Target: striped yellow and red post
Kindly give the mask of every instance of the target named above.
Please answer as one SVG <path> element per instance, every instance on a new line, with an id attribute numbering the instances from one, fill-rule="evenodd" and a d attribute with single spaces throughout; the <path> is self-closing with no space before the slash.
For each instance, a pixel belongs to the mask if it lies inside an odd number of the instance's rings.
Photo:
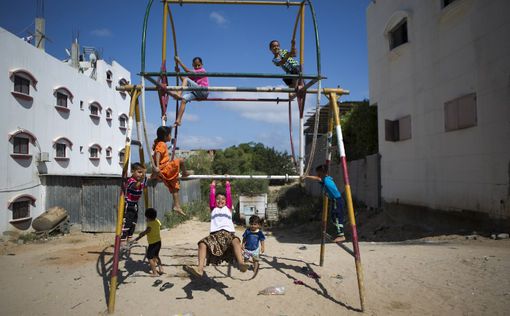
<path id="1" fill-rule="evenodd" d="M 122 231 L 122 225 L 124 213 L 124 205 L 125 201 L 123 188 L 121 188 L 119 197 L 116 228 L 115 233 L 114 254 L 111 275 L 108 306 L 108 313 L 112 314 L 115 309 L 115 302 L 117 283 L 117 279 L 119 259 L 120 242 Z M 123 165 L 122 176 L 123 182 L 127 177 L 130 156 L 131 136 L 133 121 L 133 115 L 140 91 L 139 90 L 131 91 L 131 99 L 129 113 L 128 127 L 126 132 L 126 136 Z"/>
<path id="2" fill-rule="evenodd" d="M 338 146 L 343 174 L 349 221 L 352 229 L 352 240 L 357 276 L 358 285 L 360 300 L 361 310 L 364 311 L 364 280 L 359 248 L 357 231 L 354 213 L 350 183 L 348 173 L 345 150 L 344 146 L 340 120 L 339 109 L 337 103 L 337 96 L 336 92 L 330 92 L 328 96 L 333 113 L 335 124 L 335 129 L 337 137 Z"/>

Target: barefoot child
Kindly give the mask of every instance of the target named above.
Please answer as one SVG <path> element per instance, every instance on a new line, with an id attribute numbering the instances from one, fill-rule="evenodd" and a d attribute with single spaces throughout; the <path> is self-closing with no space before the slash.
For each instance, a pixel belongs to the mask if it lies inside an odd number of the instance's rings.
<path id="1" fill-rule="evenodd" d="M 262 220 L 258 215 L 252 215 L 249 220 L 250 227 L 243 233 L 242 247 L 244 251 L 243 255 L 245 260 L 252 259 L 254 264 L 260 260 L 260 254 L 265 252 L 265 236 L 261 230 Z"/>
<path id="2" fill-rule="evenodd" d="M 336 228 L 337 232 L 336 239 L 335 237 L 334 242 L 341 242 L 345 241 L 344 231 L 344 227 L 343 225 L 344 221 L 343 202 L 341 195 L 332 177 L 327 175 L 328 173 L 328 165 L 318 165 L 316 169 L 317 176 L 306 176 L 305 178 L 311 179 L 319 181 L 323 189 L 323 191 L 328 197 L 330 201 L 330 205 L 331 218 Z"/>
<path id="3" fill-rule="evenodd" d="M 199 98 L 202 99 L 206 99 L 208 96 L 208 91 L 185 91 L 180 95 L 181 101 L 176 120 L 174 124 L 176 126 L 180 126 L 182 118 L 184 114 L 186 103 Z M 198 76 L 194 77 L 183 77 L 182 87 L 208 87 L 209 85 L 208 78 L 204 76 Z M 174 56 L 176 61 L 186 72 L 205 73 L 206 71 L 203 67 L 203 63 L 201 57 L 196 57 L 192 59 L 193 70 L 186 67 L 182 62 L 178 56 Z"/>
<path id="4" fill-rule="evenodd" d="M 201 277 L 204 272 L 204 266 L 211 264 L 219 264 L 225 261 L 230 262 L 235 258 L 237 261 L 241 272 L 246 272 L 247 268 L 243 258 L 240 240 L 235 234 L 235 230 L 232 218 L 232 203 L 230 183 L 226 181 L 226 194 L 221 192 L 215 194 L 215 182 L 213 181 L 210 186 L 210 204 L 211 214 L 210 235 L 198 241 L 198 268 L 196 270 L 191 267 L 186 267 L 186 270 L 196 276 Z"/>
<path id="5" fill-rule="evenodd" d="M 146 220 L 146 224 L 147 228 L 142 232 L 138 236 L 135 241 L 137 241 L 143 237 L 143 236 L 147 236 L 148 247 L 146 256 L 149 261 L 151 271 L 150 275 L 154 277 L 158 276 L 164 273 L 162 267 L 162 263 L 159 254 L 161 247 L 161 240 L 160 233 L 161 223 L 157 217 L 157 211 L 153 208 L 148 208 L 145 212 Z"/>
<path id="6" fill-rule="evenodd" d="M 157 130 L 157 137 L 154 142 L 153 146 L 155 167 L 153 171 L 153 177 L 156 177 L 162 180 L 169 190 L 172 195 L 173 201 L 173 211 L 185 216 L 186 215 L 181 208 L 179 193 L 180 186 L 179 179 L 179 173 L 182 169 L 182 177 L 186 177 L 187 175 L 184 164 L 184 160 L 179 158 L 172 160 L 171 161 L 166 143 L 171 141 L 171 133 L 172 129 L 170 127 L 160 126 Z"/>
<path id="7" fill-rule="evenodd" d="M 129 241 L 132 237 L 138 220 L 138 201 L 143 193 L 143 189 L 147 186 L 146 169 L 141 163 L 133 163 L 131 166 L 132 176 L 126 181 L 124 189 L 125 202 L 124 223 L 122 233 L 121 242 Z"/>

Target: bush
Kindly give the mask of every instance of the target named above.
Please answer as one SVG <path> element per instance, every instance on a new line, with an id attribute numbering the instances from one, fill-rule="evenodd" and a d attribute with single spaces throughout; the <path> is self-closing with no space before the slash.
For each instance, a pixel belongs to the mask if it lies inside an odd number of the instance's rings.
<path id="1" fill-rule="evenodd" d="M 183 216 L 178 214 L 174 212 L 165 212 L 163 222 L 163 226 L 168 228 L 172 228 L 184 222 L 193 218 L 196 218 L 200 221 L 204 222 L 209 221 L 210 217 L 210 210 L 207 202 L 203 201 L 197 201 L 186 204 L 182 206 L 183 210 L 186 212 L 187 216 Z"/>

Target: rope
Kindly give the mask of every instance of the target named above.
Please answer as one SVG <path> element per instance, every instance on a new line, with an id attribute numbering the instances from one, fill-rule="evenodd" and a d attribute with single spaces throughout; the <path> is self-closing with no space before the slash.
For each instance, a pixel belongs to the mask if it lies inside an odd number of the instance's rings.
<path id="1" fill-rule="evenodd" d="M 143 130 L 145 141 L 145 143 L 147 147 L 147 153 L 149 153 L 149 159 L 151 166 L 154 170 L 155 164 L 153 158 L 153 154 L 152 147 L 150 144 L 147 131 L 146 113 L 145 104 L 145 79 L 146 78 L 142 77 L 142 84 L 141 82 L 142 87 L 141 91 L 142 99 L 142 111 L 141 111 Z"/>
<path id="2" fill-rule="evenodd" d="M 296 170 L 298 170 L 298 167 L 297 162 L 295 158 L 295 151 L 293 142 L 292 125 L 292 119 L 291 104 L 291 100 L 289 99 L 288 103 L 289 121 L 289 133 L 290 137 L 291 155 L 292 155 L 291 158 L 293 163 Z"/>

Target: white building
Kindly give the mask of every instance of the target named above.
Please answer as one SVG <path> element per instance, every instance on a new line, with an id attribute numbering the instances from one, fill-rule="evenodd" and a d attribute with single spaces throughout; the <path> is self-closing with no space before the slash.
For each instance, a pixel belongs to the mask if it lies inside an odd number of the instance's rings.
<path id="1" fill-rule="evenodd" d="M 372 2 L 367 9 L 367 21 L 370 97 L 371 104 L 378 105 L 379 147 L 381 158 L 381 195 L 384 202 L 408 204 L 442 210 L 479 212 L 494 218 L 510 218 L 510 18 L 510 0 L 387 0 Z"/>
<path id="2" fill-rule="evenodd" d="M 111 66 L 96 56 L 85 56 L 85 61 L 78 59 L 79 51 L 77 44 L 73 45 L 72 59 L 68 62 L 62 62 L 1 28 L 0 29 L 0 101 L 4 111 L 0 118 L 0 128 L 3 139 L 0 143 L 2 155 L 0 159 L 2 174 L 0 178 L 0 205 L 4 205 L 0 217 L 0 232 L 30 227 L 31 220 L 41 214 L 44 210 L 45 189 L 41 184 L 40 175 L 87 176 L 94 175 L 120 175 L 130 99 L 128 95 L 115 91 L 115 86 L 131 81 L 130 72 L 114 61 Z"/>

